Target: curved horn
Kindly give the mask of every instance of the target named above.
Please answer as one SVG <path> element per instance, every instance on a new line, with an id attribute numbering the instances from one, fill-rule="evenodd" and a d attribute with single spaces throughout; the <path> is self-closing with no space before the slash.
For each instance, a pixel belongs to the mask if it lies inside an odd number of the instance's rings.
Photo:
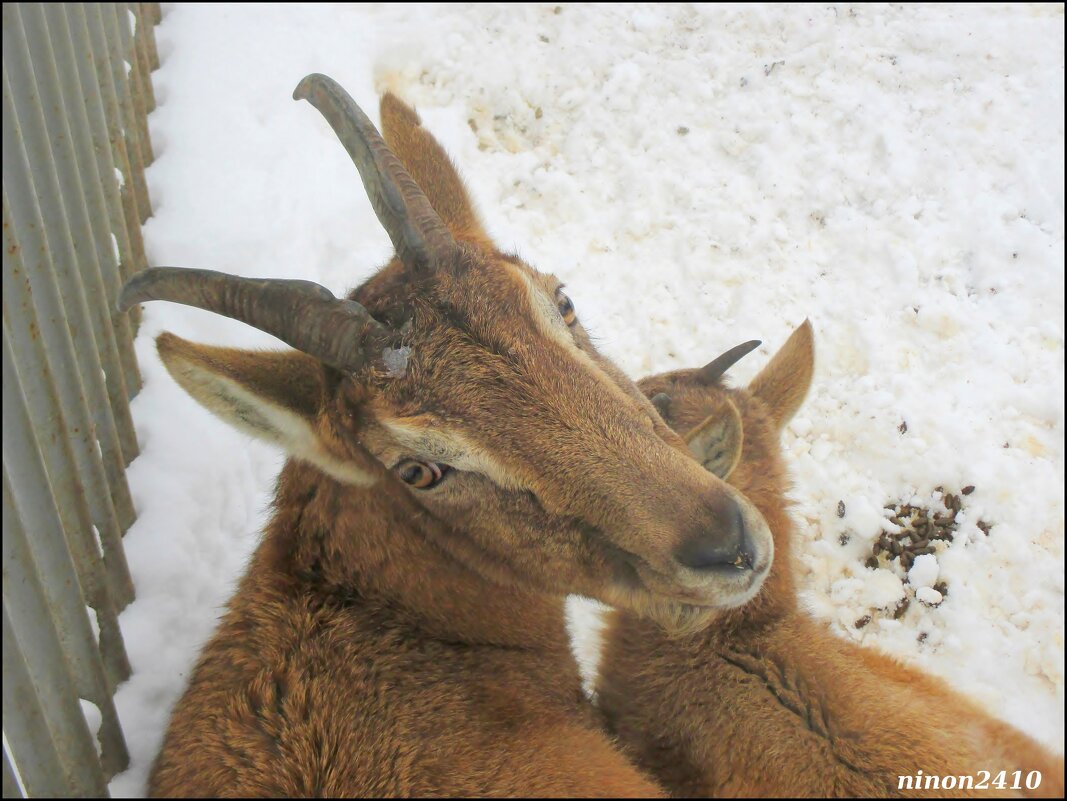
<path id="1" fill-rule="evenodd" d="M 402 263 L 414 272 L 429 270 L 456 246 L 452 236 L 423 193 L 395 155 L 389 150 L 376 128 L 347 92 L 331 78 L 315 72 L 302 79 L 293 94 L 294 100 L 306 99 L 324 116 L 355 163 L 376 214 L 389 236 Z"/>
<path id="2" fill-rule="evenodd" d="M 708 384 L 715 382 L 731 367 L 746 355 L 762 344 L 760 340 L 752 340 L 734 347 L 722 354 L 700 369 L 700 378 L 703 383 Z"/>
<path id="3" fill-rule="evenodd" d="M 369 340 L 382 341 L 388 336 L 388 330 L 372 317 L 362 305 L 350 300 L 339 300 L 326 288 L 310 281 L 244 278 L 210 270 L 158 267 L 146 269 L 129 279 L 123 289 L 117 305 L 121 313 L 136 304 L 151 300 L 164 300 L 196 307 L 247 323 L 332 366 L 348 372 L 356 372 L 367 362 L 365 347 Z"/>

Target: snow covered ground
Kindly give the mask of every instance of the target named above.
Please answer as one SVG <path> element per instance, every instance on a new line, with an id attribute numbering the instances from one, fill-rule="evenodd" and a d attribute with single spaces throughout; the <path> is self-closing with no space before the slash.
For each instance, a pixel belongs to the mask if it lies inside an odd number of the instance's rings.
<path id="1" fill-rule="evenodd" d="M 737 382 L 750 378 L 795 326 L 809 316 L 817 333 L 818 365 L 812 394 L 784 437 L 801 526 L 801 585 L 810 608 L 839 632 L 940 675 L 990 709 L 1063 751 L 1064 643 L 1064 23 L 1062 6 L 873 7 L 491 6 L 235 6 L 167 5 L 157 36 L 163 66 L 154 76 L 158 106 L 150 121 L 157 159 L 147 173 L 156 212 L 145 228 L 150 262 L 319 281 L 339 293 L 359 283 L 384 261 L 390 248 L 347 157 L 317 113 L 289 97 L 300 77 L 315 70 L 332 75 L 375 117 L 378 91 L 388 86 L 418 106 L 424 120 L 454 154 L 497 240 L 559 275 L 605 352 L 633 376 L 702 363 L 740 341 L 758 337 L 766 344 L 732 371 Z M 196 310 L 151 303 L 137 345 L 146 383 L 133 408 L 142 449 L 129 474 L 140 517 L 125 539 L 138 597 L 121 618 L 134 673 L 117 698 L 134 763 L 111 784 L 116 795 L 140 794 L 174 700 L 258 538 L 282 455 L 227 428 L 189 400 L 162 369 L 151 341 L 163 329 L 203 342 L 240 346 L 273 344 L 267 335 Z M 890 612 L 909 588 L 902 573 L 863 567 L 882 528 L 883 504 L 909 500 L 939 508 L 932 492 L 969 486 L 957 538 L 937 559 L 937 578 L 950 588 L 940 607 L 913 602 L 899 621 Z M 576 608 L 580 635 L 592 629 L 588 607 Z M 586 635 L 578 643 L 584 657 L 596 650 Z"/>

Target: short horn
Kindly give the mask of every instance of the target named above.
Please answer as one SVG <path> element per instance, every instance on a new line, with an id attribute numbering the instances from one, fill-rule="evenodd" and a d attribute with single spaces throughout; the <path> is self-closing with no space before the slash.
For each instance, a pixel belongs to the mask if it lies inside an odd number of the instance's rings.
<path id="1" fill-rule="evenodd" d="M 662 418 L 667 419 L 672 399 L 668 394 L 661 392 L 651 396 L 650 401 Z"/>
<path id="2" fill-rule="evenodd" d="M 413 272 L 432 270 L 435 265 L 455 249 L 455 243 L 450 233 L 421 190 L 386 144 L 374 125 L 346 91 L 331 78 L 318 73 L 305 76 L 294 92 L 294 100 L 306 99 L 324 116 L 353 160 L 378 218 L 387 232 L 402 263 Z"/>
<path id="3" fill-rule="evenodd" d="M 762 344 L 760 340 L 752 340 L 729 349 L 699 370 L 702 383 L 709 384 L 718 381 L 722 375 L 742 358 Z"/>
<path id="4" fill-rule="evenodd" d="M 311 281 L 247 278 L 209 270 L 157 267 L 139 272 L 125 284 L 117 304 L 120 313 L 144 301 L 163 300 L 196 307 L 240 321 L 273 335 L 291 346 L 343 371 L 356 373 L 367 362 L 367 345 L 384 342 L 388 337 L 388 330 L 372 317 L 364 307 L 354 301 L 338 299 L 326 288 Z"/>

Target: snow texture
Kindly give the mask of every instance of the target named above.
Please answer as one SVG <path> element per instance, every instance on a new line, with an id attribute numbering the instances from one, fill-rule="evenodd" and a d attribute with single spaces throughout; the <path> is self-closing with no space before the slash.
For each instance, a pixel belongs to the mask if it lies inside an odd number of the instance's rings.
<path id="1" fill-rule="evenodd" d="M 805 317 L 815 325 L 818 364 L 811 394 L 783 436 L 799 527 L 799 580 L 806 606 L 838 632 L 944 678 L 980 704 L 1063 751 L 1064 321 L 1063 6 L 497 6 L 177 5 L 168 6 L 156 33 L 163 66 L 153 75 L 158 106 L 149 120 L 157 158 L 147 173 L 155 213 L 144 228 L 150 262 L 319 281 L 338 294 L 361 282 L 391 253 L 347 156 L 316 111 L 289 98 L 299 79 L 313 70 L 332 75 L 376 118 L 378 92 L 390 87 L 414 104 L 460 166 L 493 235 L 540 268 L 557 273 L 603 350 L 633 376 L 699 364 L 741 341 L 758 336 L 765 344 L 730 372 L 744 384 Z M 163 329 L 203 342 L 242 347 L 279 344 L 257 331 L 194 309 L 149 303 L 136 346 L 145 384 L 132 406 L 142 451 L 129 473 L 139 518 L 125 538 L 138 598 L 120 618 L 134 672 L 116 698 L 132 754 L 132 767 L 111 784 L 115 795 L 141 794 L 170 711 L 258 539 L 283 455 L 222 425 L 185 395 L 162 369 L 152 339 Z M 898 620 L 888 613 L 905 594 L 903 571 L 863 566 L 895 502 L 938 505 L 939 492 L 975 485 L 965 502 L 955 540 L 936 554 L 948 593 L 937 607 L 912 602 Z M 596 611 L 573 602 L 577 651 L 588 670 L 597 660 Z"/>
<path id="2" fill-rule="evenodd" d="M 930 606 L 934 606 L 939 605 L 942 601 L 943 596 L 940 592 L 929 587 L 920 587 L 916 592 L 916 598 L 923 603 Z"/>
<path id="3" fill-rule="evenodd" d="M 939 568 L 936 556 L 932 554 L 924 554 L 917 557 L 907 575 L 909 583 L 916 588 L 929 588 L 934 586 L 939 574 Z"/>

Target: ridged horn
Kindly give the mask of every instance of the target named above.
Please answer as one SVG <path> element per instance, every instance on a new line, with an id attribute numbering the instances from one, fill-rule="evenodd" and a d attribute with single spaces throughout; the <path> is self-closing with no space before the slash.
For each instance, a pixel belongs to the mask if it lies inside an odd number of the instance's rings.
<path id="1" fill-rule="evenodd" d="M 752 340 L 731 348 L 700 369 L 700 378 L 703 383 L 710 384 L 720 379 L 725 372 L 742 358 L 762 344 L 760 340 Z"/>
<path id="2" fill-rule="evenodd" d="M 209 270 L 166 267 L 148 268 L 130 278 L 124 287 L 118 302 L 118 311 L 124 312 L 134 305 L 152 300 L 163 300 L 192 306 L 238 320 L 279 338 L 291 346 L 343 371 L 356 372 L 366 364 L 368 346 L 386 342 L 390 333 L 364 307 L 354 301 L 338 299 L 326 288 L 313 282 L 300 280 L 246 278 Z"/>
<path id="3" fill-rule="evenodd" d="M 431 270 L 456 247 L 450 233 L 422 191 L 387 146 L 380 134 L 363 111 L 340 85 L 325 75 L 314 73 L 302 79 L 293 94 L 294 100 L 306 99 L 324 116 L 351 157 L 360 175 L 375 212 L 390 238 L 401 262 L 414 273 Z"/>

